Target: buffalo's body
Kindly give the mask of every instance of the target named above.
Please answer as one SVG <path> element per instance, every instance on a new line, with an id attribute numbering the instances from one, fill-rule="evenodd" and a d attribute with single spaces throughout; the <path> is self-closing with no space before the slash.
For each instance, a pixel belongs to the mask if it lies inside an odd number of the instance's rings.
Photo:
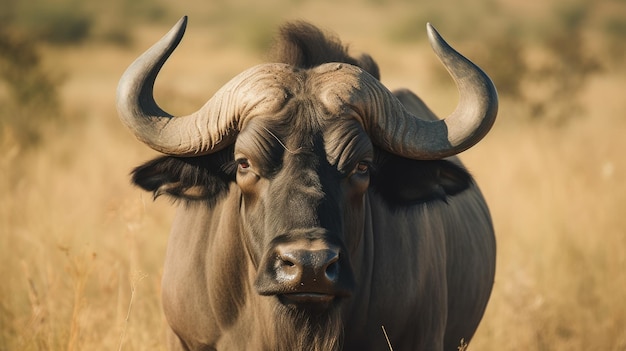
<path id="1" fill-rule="evenodd" d="M 194 151 L 209 143 L 208 151 L 176 152 L 153 136 L 162 134 L 139 128 L 138 137 L 157 150 L 182 156 L 164 156 L 135 169 L 133 179 L 142 188 L 181 199 L 169 241 L 163 277 L 163 306 L 172 333 L 172 349 L 197 350 L 386 350 L 389 342 L 395 350 L 456 350 L 462 340 L 469 342 L 481 319 L 492 288 L 495 266 L 495 241 L 488 208 L 474 181 L 454 155 L 476 142 L 445 140 L 451 147 L 421 146 L 403 155 L 406 146 L 396 146 L 390 135 L 373 136 L 383 125 L 401 123 L 399 134 L 407 133 L 401 122 L 367 122 L 363 116 L 402 113 L 436 123 L 436 118 L 417 97 L 408 91 L 385 93 L 383 101 L 395 100 L 393 107 L 371 107 L 369 94 L 355 95 L 377 85 L 377 69 L 371 58 L 351 59 L 337 43 L 322 38 L 317 30 L 304 24 L 284 30 L 283 63 L 262 67 L 250 89 L 240 88 L 244 83 L 238 79 L 224 90 L 244 89 L 233 98 L 224 98 L 219 92 L 205 112 L 219 121 L 226 104 L 237 105 L 236 120 L 223 122 L 219 137 L 198 136 L 204 142 L 194 143 Z M 136 119 L 143 121 L 158 117 L 169 123 L 170 117 L 151 102 L 151 84 L 141 84 L 135 101 L 142 113 Z M 485 135 L 495 117 L 494 107 L 480 113 L 479 134 Z M 127 95 L 124 78 L 117 93 L 120 106 Z M 153 80 L 159 68 L 147 72 L 141 80 Z M 427 157 L 414 156 L 431 147 L 438 150 Z M 171 144 L 176 148 L 186 143 L 187 136 Z M 494 88 L 487 87 L 489 98 L 496 100 Z M 159 52 L 174 50 L 171 43 Z M 194 123 L 202 135 L 203 123 Z M 159 54 L 156 67 L 165 61 Z M 120 114 L 128 114 L 122 105 Z"/>

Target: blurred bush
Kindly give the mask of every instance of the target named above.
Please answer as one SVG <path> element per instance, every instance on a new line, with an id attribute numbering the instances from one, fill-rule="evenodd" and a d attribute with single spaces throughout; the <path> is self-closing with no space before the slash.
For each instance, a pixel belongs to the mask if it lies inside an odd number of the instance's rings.
<path id="1" fill-rule="evenodd" d="M 581 101 L 581 95 L 592 76 L 602 70 L 601 61 L 591 53 L 584 31 L 587 26 L 590 12 L 588 3 L 582 3 L 578 5 L 561 9 L 557 15 L 560 27 L 546 35 L 543 44 L 548 57 L 544 63 L 539 65 L 534 71 L 530 72 L 529 78 L 536 82 L 543 83 L 545 90 L 540 98 L 527 99 L 531 110 L 530 118 L 550 118 L 558 124 L 566 123 L 573 118 L 579 117 L 585 114 Z"/>
<path id="2" fill-rule="evenodd" d="M 0 147 L 11 146 L 20 149 L 28 148 L 38 145 L 52 122 L 58 123 L 63 113 L 58 90 L 63 82 L 62 73 L 46 69 L 39 49 L 41 45 L 77 45 L 89 40 L 103 41 L 119 45 L 129 45 L 132 41 L 132 26 L 128 25 L 126 19 L 131 16 L 149 21 L 156 21 L 165 15 L 165 8 L 157 3 L 144 0 L 136 1 L 113 1 L 105 3 L 87 2 L 76 0 L 58 0 L 54 1 L 38 0 L 25 1 L 11 0 L 0 0 Z"/>
<path id="3" fill-rule="evenodd" d="M 34 146 L 40 141 L 44 127 L 59 115 L 60 104 L 58 94 L 58 88 L 62 81 L 60 77 L 56 77 L 43 68 L 41 58 L 37 49 L 36 41 L 27 36 L 18 34 L 6 28 L 0 28 L 0 145 L 4 144 L 8 139 L 22 146 Z"/>
<path id="4" fill-rule="evenodd" d="M 136 23 L 147 22 L 155 23 L 166 19 L 169 11 L 167 0 L 112 0 L 104 2 L 96 2 L 77 0 L 0 0 L 0 26 L 14 28 L 41 42 L 54 45 L 72 45 L 81 44 L 87 41 L 107 42 L 119 45 L 129 45 L 132 41 L 132 32 Z"/>
<path id="5" fill-rule="evenodd" d="M 0 0 L 0 8 L 2 8 L 2 26 L 6 28 L 12 28 L 28 35 L 38 40 L 54 44 L 74 44 L 83 42 L 90 37 L 94 24 L 94 17 L 86 8 L 83 2 L 76 0 L 53 1 L 37 0 L 22 1 L 14 0 Z"/>
<path id="6" fill-rule="evenodd" d="M 604 20 L 603 27 L 607 40 L 606 46 L 608 47 L 607 56 L 611 65 L 617 68 L 623 67 L 626 63 L 626 47 L 625 43 L 626 37 L 626 16 L 620 16 L 616 14 L 613 14 Z"/>
<path id="7" fill-rule="evenodd" d="M 22 20 L 28 31 L 39 39 L 54 44 L 74 44 L 83 42 L 89 37 L 93 28 L 94 21 L 91 15 L 87 13 L 77 4 L 69 2 L 62 4 L 57 4 L 43 3 L 35 7 L 28 8 L 25 14 L 25 18 Z"/>
<path id="8" fill-rule="evenodd" d="M 582 95 L 591 78 L 602 71 L 606 60 L 602 55 L 592 50 L 590 37 L 591 17 L 594 13 L 592 3 L 580 2 L 567 4 L 554 8 L 551 20 L 538 38 L 533 38 L 521 23 L 509 23 L 509 29 L 487 34 L 484 41 L 468 51 L 469 55 L 492 77 L 505 104 L 510 104 L 508 111 L 514 111 L 514 117 L 537 121 L 544 121 L 560 126 L 586 114 L 582 101 Z M 540 26 L 531 22 L 525 26 Z"/>

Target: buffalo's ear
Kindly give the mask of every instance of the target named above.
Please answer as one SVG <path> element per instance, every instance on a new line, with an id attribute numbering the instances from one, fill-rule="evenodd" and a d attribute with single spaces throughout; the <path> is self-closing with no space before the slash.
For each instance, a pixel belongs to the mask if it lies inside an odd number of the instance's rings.
<path id="1" fill-rule="evenodd" d="M 235 178 L 224 170 L 224 163 L 221 157 L 213 155 L 184 158 L 166 156 L 154 159 L 134 169 L 131 174 L 133 183 L 143 189 L 152 192 L 155 199 L 161 195 L 167 195 L 177 200 L 190 201 L 204 201 L 211 204 L 228 192 L 229 184 Z"/>
<path id="2" fill-rule="evenodd" d="M 473 184 L 473 180 L 470 174 L 461 166 L 446 160 L 422 161 L 408 159 L 386 153 L 383 157 L 378 157 L 377 166 L 372 177 L 372 188 L 391 206 L 405 206 L 437 200 L 446 201 L 448 197 L 453 196 L 465 190 Z"/>

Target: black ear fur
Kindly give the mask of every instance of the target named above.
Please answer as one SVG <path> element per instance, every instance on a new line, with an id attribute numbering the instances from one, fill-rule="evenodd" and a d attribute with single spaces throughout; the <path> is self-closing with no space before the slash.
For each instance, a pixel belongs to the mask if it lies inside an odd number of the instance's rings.
<path id="1" fill-rule="evenodd" d="M 154 159 L 134 169 L 131 174 L 133 183 L 143 189 L 152 192 L 155 198 L 164 194 L 172 197 L 177 200 L 192 201 L 205 201 L 212 204 L 221 196 L 228 192 L 230 182 L 234 180 L 234 176 L 224 169 L 225 161 L 222 155 L 208 155 L 188 158 L 165 156 Z"/>
<path id="2" fill-rule="evenodd" d="M 371 187 L 386 201 L 389 206 L 396 207 L 406 206 L 438 200 L 447 201 L 447 198 L 463 191 L 472 185 L 473 180 L 469 172 L 462 167 L 450 161 L 444 160 L 423 161 L 407 159 L 402 157 L 386 153 L 378 153 L 375 170 L 372 176 Z"/>

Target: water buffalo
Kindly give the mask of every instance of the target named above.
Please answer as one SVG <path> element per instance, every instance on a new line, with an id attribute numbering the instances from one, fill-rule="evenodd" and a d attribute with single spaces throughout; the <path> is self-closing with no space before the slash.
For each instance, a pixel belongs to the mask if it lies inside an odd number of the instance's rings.
<path id="1" fill-rule="evenodd" d="M 161 67 L 181 40 L 187 20 L 184 16 L 172 30 L 126 69 L 117 89 L 117 108 L 122 121 L 140 141 L 164 155 L 133 170 L 133 182 L 157 196 L 165 194 L 177 200 L 178 210 L 169 239 L 162 281 L 163 308 L 171 331 L 172 350 L 389 350 L 452 350 L 471 339 L 483 315 L 493 284 L 495 265 L 495 240 L 488 207 L 473 179 L 455 156 L 480 141 L 491 128 L 497 113 L 497 93 L 488 75 L 449 46 L 429 24 L 427 30 L 432 47 L 459 87 L 459 107 L 445 119 L 438 119 L 417 96 L 405 89 L 393 93 L 380 83 L 377 64 L 367 55 L 353 59 L 339 41 L 307 23 L 292 23 L 283 27 L 276 48 L 276 61 L 249 68 L 222 87 L 201 109 L 187 116 L 173 116 L 160 108 L 153 99 L 153 85 Z"/>

